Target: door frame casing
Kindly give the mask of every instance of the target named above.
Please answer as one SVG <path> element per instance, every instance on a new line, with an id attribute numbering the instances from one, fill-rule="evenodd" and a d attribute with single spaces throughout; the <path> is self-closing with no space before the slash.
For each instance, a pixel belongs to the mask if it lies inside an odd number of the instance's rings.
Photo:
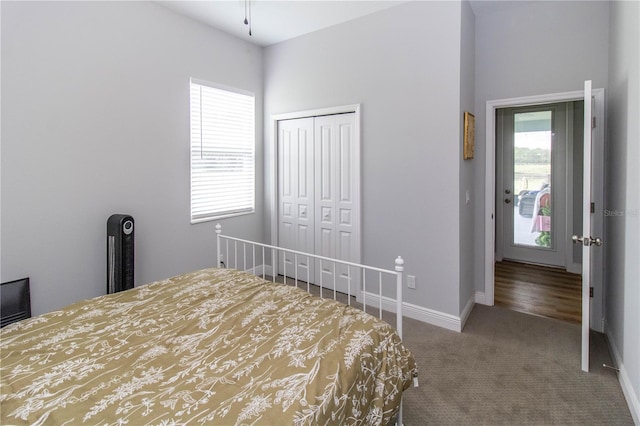
<path id="1" fill-rule="evenodd" d="M 271 188 L 271 192 L 268 199 L 271 216 L 270 226 L 271 234 L 270 244 L 278 246 L 278 219 L 279 215 L 278 206 L 278 121 L 285 120 L 321 116 L 351 113 L 355 113 L 354 143 L 355 141 L 354 154 L 355 163 L 353 166 L 356 188 L 358 195 L 358 205 L 361 206 L 361 170 L 360 166 L 361 130 L 361 104 L 346 105 L 285 113 L 273 114 L 271 117 L 271 138 L 270 142 L 271 146 L 271 155 L 268 160 L 270 164 L 270 172 L 266 173 L 270 181 L 268 184 Z M 358 213 L 356 229 L 357 235 L 357 258 L 353 261 L 361 264 L 362 242 L 361 228 L 362 214 L 361 209 L 358 209 Z"/>
<path id="2" fill-rule="evenodd" d="M 584 100 L 584 90 L 576 91 L 487 101 L 485 108 L 485 142 L 486 146 L 485 157 L 485 216 L 484 223 L 485 237 L 484 260 L 484 296 L 477 301 L 490 306 L 494 305 L 494 277 L 496 224 L 495 217 L 496 193 L 495 189 L 496 179 L 495 163 L 496 147 L 495 115 L 498 108 L 526 106 Z M 595 205 L 596 214 L 592 217 L 593 235 L 602 235 L 604 214 L 604 138 L 606 125 L 605 120 L 605 97 L 604 88 L 593 89 L 592 94 L 595 99 L 595 107 L 593 112 L 596 119 L 596 127 L 593 134 L 592 163 L 592 201 Z M 602 332 L 604 328 L 604 308 L 605 304 L 603 288 L 603 253 L 601 248 L 592 254 L 593 269 L 592 274 L 592 281 L 594 289 L 594 296 L 591 301 L 591 329 Z M 571 250 L 571 242 L 567 241 L 567 250 Z"/>

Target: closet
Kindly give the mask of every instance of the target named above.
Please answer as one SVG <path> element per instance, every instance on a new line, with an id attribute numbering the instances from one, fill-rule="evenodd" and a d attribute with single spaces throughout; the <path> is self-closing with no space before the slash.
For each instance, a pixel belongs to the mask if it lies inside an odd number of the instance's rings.
<path id="1" fill-rule="evenodd" d="M 359 142 L 357 138 L 355 112 L 284 120 L 278 121 L 278 238 L 280 246 L 292 249 L 354 262 L 360 262 L 360 241 Z M 312 261 L 302 256 L 287 255 L 279 260 L 279 273 L 307 281 L 331 288 L 335 285 L 338 291 L 346 292 L 351 281 L 350 293 L 355 294 L 357 278 L 352 268 L 340 267 L 335 270 L 316 261 Z"/>

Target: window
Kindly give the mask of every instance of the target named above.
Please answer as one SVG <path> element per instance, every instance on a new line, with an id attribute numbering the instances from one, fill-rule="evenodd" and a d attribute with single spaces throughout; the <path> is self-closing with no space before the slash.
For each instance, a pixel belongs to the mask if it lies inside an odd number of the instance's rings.
<path id="1" fill-rule="evenodd" d="M 225 88 L 191 80 L 190 86 L 191 148 L 191 223 L 255 212 L 255 180 L 254 171 L 255 155 L 255 100 L 253 94 L 235 89 Z"/>

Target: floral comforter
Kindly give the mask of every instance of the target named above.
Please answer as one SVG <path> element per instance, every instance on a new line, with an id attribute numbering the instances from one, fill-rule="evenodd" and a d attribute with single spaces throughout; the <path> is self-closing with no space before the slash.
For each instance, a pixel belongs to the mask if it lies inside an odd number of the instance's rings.
<path id="1" fill-rule="evenodd" d="M 402 391 L 408 388 L 416 371 L 415 360 L 390 325 L 367 314 L 337 302 L 318 298 L 294 287 L 268 282 L 247 273 L 225 269 L 207 269 L 74 304 L 64 309 L 12 324 L 0 331 L 0 424 L 113 425 L 180 425 L 184 424 L 263 425 L 387 424 L 396 414 Z"/>

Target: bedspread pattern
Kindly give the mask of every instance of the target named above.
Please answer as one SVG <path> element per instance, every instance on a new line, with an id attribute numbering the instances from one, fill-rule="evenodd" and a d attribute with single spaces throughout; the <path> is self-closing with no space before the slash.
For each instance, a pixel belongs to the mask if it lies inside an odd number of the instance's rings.
<path id="1" fill-rule="evenodd" d="M 0 345 L 0 419 L 2 424 L 61 424 L 162 425 L 195 424 L 251 425 L 386 424 L 395 415 L 402 390 L 408 388 L 416 368 L 413 357 L 390 326 L 367 314 L 334 301 L 320 299 L 294 287 L 267 282 L 247 273 L 225 269 L 208 269 L 187 274 L 122 292 L 76 303 L 64 309 L 10 325 L 2 330 Z"/>

